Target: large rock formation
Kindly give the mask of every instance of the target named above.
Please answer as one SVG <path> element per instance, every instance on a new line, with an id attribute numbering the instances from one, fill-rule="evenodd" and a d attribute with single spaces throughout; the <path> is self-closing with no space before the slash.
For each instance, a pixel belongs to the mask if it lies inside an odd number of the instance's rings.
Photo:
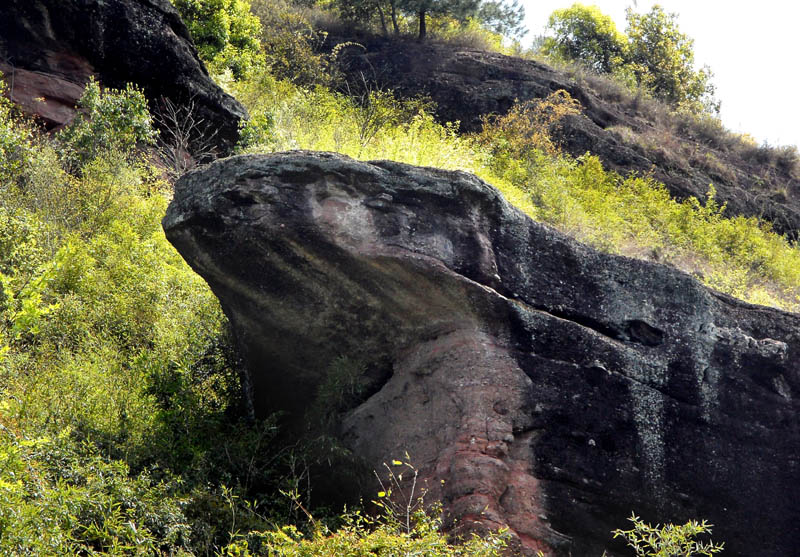
<path id="1" fill-rule="evenodd" d="M 238 137 L 238 122 L 247 115 L 243 107 L 214 83 L 198 56 L 186 27 L 168 0 L 4 0 L 0 20 L 0 69 L 5 76 L 11 98 L 28 112 L 37 115 L 50 128 L 63 125 L 74 117 L 74 107 L 91 75 L 106 86 L 120 88 L 131 82 L 143 88 L 155 108 L 163 96 L 180 105 L 194 103 L 197 119 L 205 121 L 211 130 L 217 130 L 216 141 L 221 152 L 226 153 Z"/>
<path id="2" fill-rule="evenodd" d="M 703 137 L 690 126 L 680 134 L 674 127 L 678 123 L 656 122 L 644 107 L 652 105 L 638 99 L 627 102 L 617 89 L 600 80 L 576 79 L 536 61 L 444 44 L 391 41 L 378 37 L 355 37 L 367 50 L 349 48 L 344 67 L 351 83 L 371 82 L 376 86 L 393 89 L 404 95 L 429 95 L 436 103 L 441 121 L 460 121 L 463 132 L 480 130 L 482 115 L 505 114 L 515 101 L 544 98 L 561 88 L 582 103 L 585 113 L 565 121 L 562 139 L 566 150 L 577 156 L 588 152 L 600 156 L 607 168 L 626 174 L 631 171 L 651 173 L 677 197 L 705 199 L 711 182 L 715 185 L 718 201 L 727 203 L 729 213 L 763 217 L 773 222 L 777 230 L 796 238 L 800 229 L 800 176 L 788 163 L 770 164 L 766 149 L 722 149 L 713 144 L 729 142 L 722 132 L 713 128 Z M 669 120 L 663 108 L 657 118 Z"/>
<path id="3" fill-rule="evenodd" d="M 654 264 L 596 252 L 526 217 L 506 202 L 496 190 L 471 175 L 380 161 L 364 163 L 333 154 L 295 152 L 230 158 L 183 176 L 163 223 L 168 237 L 219 297 L 243 347 L 255 408 L 263 415 L 280 409 L 298 421 L 341 355 L 362 363 L 368 388 L 364 399 L 341 418 L 341 441 L 374 468 L 407 452 L 458 527 L 510 527 L 517 548 L 528 554 L 600 556 L 604 548 L 627 555 L 611 541 L 610 530 L 624 526 L 632 510 L 657 523 L 707 518 L 730 556 L 786 557 L 800 548 L 800 316 L 746 304 L 710 290 L 678 271 Z"/>

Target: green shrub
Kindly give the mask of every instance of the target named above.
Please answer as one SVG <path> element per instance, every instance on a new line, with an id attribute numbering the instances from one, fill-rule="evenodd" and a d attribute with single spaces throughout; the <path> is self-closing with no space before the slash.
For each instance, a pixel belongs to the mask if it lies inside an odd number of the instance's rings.
<path id="1" fill-rule="evenodd" d="M 91 83 L 85 97 L 88 112 L 53 141 L 35 136 L 32 124 L 19 117 L 0 118 L 0 135 L 22 138 L 26 152 L 0 199 L 0 433 L 14 431 L 0 440 L 0 456 L 15 465 L 0 470 L 0 522 L 15 533 L 0 532 L 0 553 L 146 555 L 211 554 L 230 540 L 229 523 L 197 514 L 206 501 L 225 501 L 208 483 L 232 485 L 238 494 L 253 490 L 264 502 L 280 483 L 273 453 L 264 449 L 274 436 L 274 422 L 249 423 L 225 319 L 213 294 L 165 239 L 160 222 L 172 191 L 137 148 L 151 137 L 148 116 L 137 91 L 102 91 Z M 0 164 L 11 162 L 21 151 L 0 152 Z M 249 528 L 264 528 L 265 521 L 254 518 L 246 523 Z M 245 499 L 237 500 L 237 512 L 246 513 Z M 28 467 L 21 471 L 13 467 L 24 461 Z"/>
<path id="2" fill-rule="evenodd" d="M 250 3 L 246 0 L 171 0 L 189 29 L 201 57 L 216 72 L 230 70 L 234 77 L 238 79 L 264 66 L 263 52 L 258 39 L 261 30 L 261 24 L 258 18 L 250 12 Z"/>
<path id="3" fill-rule="evenodd" d="M 16 114 L 14 105 L 6 96 L 6 85 L 0 72 L 0 193 L 5 194 L 9 184 L 15 183 L 27 170 L 31 154 L 34 150 L 34 143 L 35 135 L 34 126 Z"/>
<path id="4" fill-rule="evenodd" d="M 153 144 L 156 137 L 145 96 L 142 91 L 130 84 L 122 91 L 110 89 L 102 91 L 99 84 L 91 79 L 78 103 L 79 113 L 71 123 L 57 135 L 59 151 L 68 169 L 75 171 L 102 154 L 114 151 L 119 155 L 130 157 L 136 155 L 136 147 L 142 144 Z"/>
<path id="5" fill-rule="evenodd" d="M 556 138 L 560 132 L 562 121 L 566 116 L 581 114 L 581 104 L 562 89 L 549 95 L 544 99 L 535 99 L 515 104 L 505 115 L 497 117 L 484 117 L 482 133 L 477 136 L 477 140 L 491 151 L 493 157 L 505 160 L 509 158 L 522 161 L 534 158 L 542 153 L 552 156 L 559 154 L 560 149 Z"/>
<path id="6" fill-rule="evenodd" d="M 383 519 L 352 512 L 341 528 L 313 528 L 301 536 L 299 527 L 275 527 L 292 514 L 274 495 L 278 488 L 296 490 L 310 479 L 309 469 L 329 458 L 346 458 L 328 435 L 300 442 L 279 437 L 276 417 L 259 422 L 250 419 L 224 317 L 211 291 L 168 243 L 159 224 L 172 191 L 137 147 L 154 139 L 142 94 L 133 88 L 104 92 L 91 82 L 82 102 L 85 112 L 53 141 L 41 135 L 0 96 L 0 416 L 0 552 L 46 554 L 211 554 L 222 549 L 229 554 L 388 554 L 411 550 L 436 555 L 492 554 L 501 546 L 494 536 L 453 547 L 440 533 L 438 517 L 407 506 L 401 521 L 385 503 Z M 800 280 L 800 252 L 756 219 L 726 218 L 711 189 L 707 200 L 677 203 L 652 177 L 621 176 L 604 170 L 598 158 L 587 155 L 576 159 L 560 154 L 553 134 L 561 117 L 579 109 L 567 96 L 515 107 L 508 118 L 488 120 L 483 134 L 474 138 L 457 135 L 457 124 L 437 124 L 425 100 L 402 101 L 389 91 L 368 90 L 357 100 L 318 87 L 306 88 L 266 73 L 244 73 L 228 84 L 255 116 L 245 129 L 243 149 L 272 151 L 293 148 L 335 150 L 364 159 L 383 158 L 473 172 L 493 184 L 530 215 L 605 250 L 664 261 L 698 274 L 706 283 L 752 301 L 797 309 Z M 358 363 L 339 361 L 319 399 L 323 421 L 332 417 L 362 396 Z M 787 152 L 775 165 L 791 164 L 794 154 Z"/>
<path id="7" fill-rule="evenodd" d="M 424 104 L 409 110 L 409 106 L 382 92 L 372 92 L 382 104 L 380 110 L 319 88 L 310 90 L 264 76 L 256 80 L 245 80 L 234 84 L 234 91 L 253 114 L 265 115 L 265 143 L 252 142 L 245 149 L 252 151 L 277 151 L 296 148 L 337 151 L 362 159 L 390 159 L 409 163 L 473 172 L 499 188 L 507 198 L 530 215 L 603 250 L 661 261 L 695 274 L 709 285 L 750 301 L 792 309 L 800 304 L 800 251 L 756 218 L 724 218 L 724 208 L 717 205 L 711 194 L 704 204 L 692 199 L 680 203 L 672 199 L 665 187 L 649 177 L 624 177 L 605 171 L 598 158 L 588 155 L 574 159 L 559 152 L 557 139 L 562 118 L 578 113 L 579 105 L 565 93 L 558 93 L 542 101 L 531 101 L 513 107 L 506 116 L 485 120 L 483 132 L 469 138 L 458 135 L 454 126 L 437 124 Z M 710 157 L 702 162 L 719 173 L 727 170 Z M 303 125 L 312 120 L 316 126 Z"/>
<path id="8" fill-rule="evenodd" d="M 499 557 L 506 546 L 505 531 L 491 532 L 482 537 L 476 535 L 453 542 L 442 532 L 441 505 L 435 504 L 426 508 L 424 493 L 417 484 L 417 470 L 407 461 L 394 461 L 386 467 L 389 473 L 375 503 L 379 512 L 375 517 L 359 511 L 344 512 L 342 526 L 332 532 L 301 505 L 297 492 L 286 493 L 306 515 L 311 525 L 311 534 L 305 534 L 295 526 L 288 525 L 265 531 L 254 531 L 240 535 L 222 550 L 225 557 L 251 557 L 259 555 L 282 557 L 318 556 L 337 557 L 344 555 L 356 557 L 407 555 L 423 555 L 431 557 Z M 409 481 L 403 482 L 404 473 Z"/>
<path id="9" fill-rule="evenodd" d="M 705 542 L 695 540 L 697 536 L 711 533 L 711 525 L 704 521 L 690 521 L 682 525 L 667 524 L 663 526 L 652 526 L 633 514 L 629 519 L 633 523 L 633 527 L 629 530 L 618 529 L 613 531 L 614 537 L 622 537 L 639 557 L 678 557 L 709 556 L 722 552 L 725 544 L 715 544 L 711 541 Z"/>
<path id="10" fill-rule="evenodd" d="M 318 51 L 326 39 L 326 33 L 315 29 L 303 11 L 295 4 L 286 0 L 252 0 L 252 9 L 263 25 L 259 36 L 264 52 L 266 65 L 273 76 L 299 84 L 310 86 L 315 85 L 327 85 L 330 80 L 330 62 L 328 57 Z"/>
<path id="11" fill-rule="evenodd" d="M 31 439 L 24 438 L 0 425 L 0 553 L 8 555 L 64 555 L 91 554 L 114 555 L 151 555 L 166 551 L 173 555 L 188 555 L 189 527 L 183 514 L 184 500 L 174 495 L 174 484 L 153 481 L 147 473 L 131 476 L 123 463 L 106 459 L 87 446 L 76 447 L 65 432 L 55 438 L 42 437 Z M 0 418 L 6 419 L 4 409 L 0 404 Z"/>

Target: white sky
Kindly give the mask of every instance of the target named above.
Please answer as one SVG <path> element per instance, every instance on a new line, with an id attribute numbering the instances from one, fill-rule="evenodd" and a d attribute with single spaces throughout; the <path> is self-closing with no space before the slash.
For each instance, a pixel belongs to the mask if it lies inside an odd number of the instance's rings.
<path id="1" fill-rule="evenodd" d="M 716 86 L 716 97 L 722 101 L 721 118 L 726 127 L 735 131 L 749 133 L 760 142 L 766 141 L 772 145 L 800 145 L 800 3 L 793 0 L 663 0 L 655 2 L 651 0 L 582 0 L 582 4 L 598 6 L 602 12 L 612 17 L 621 33 L 626 30 L 625 8 L 630 5 L 639 13 L 648 12 L 653 4 L 659 4 L 668 12 L 678 14 L 679 29 L 694 39 L 695 60 L 698 66 L 708 65 L 714 73 L 713 82 Z M 536 36 L 544 33 L 544 27 L 552 11 L 571 6 L 575 0 L 522 0 L 526 13 L 525 23 L 529 31 L 524 40 L 527 44 Z"/>

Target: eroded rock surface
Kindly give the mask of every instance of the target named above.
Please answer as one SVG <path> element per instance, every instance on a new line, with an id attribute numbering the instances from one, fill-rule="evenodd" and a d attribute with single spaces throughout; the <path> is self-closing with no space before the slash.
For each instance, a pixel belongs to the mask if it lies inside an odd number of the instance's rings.
<path id="1" fill-rule="evenodd" d="M 94 76 L 105 86 L 120 88 L 131 82 L 143 87 L 154 109 L 163 96 L 180 105 L 195 104 L 196 118 L 205 121 L 211 130 L 218 130 L 216 138 L 220 152 L 227 153 L 238 137 L 238 122 L 247 115 L 244 108 L 215 84 L 199 59 L 186 27 L 168 0 L 4 0 L 0 12 L 0 69 L 3 73 L 12 99 L 51 128 L 65 125 L 74 115 L 74 107 L 90 77 Z"/>
<path id="2" fill-rule="evenodd" d="M 726 555 L 775 557 L 794 554 L 800 545 L 800 316 L 742 303 L 707 289 L 685 274 L 655 264 L 599 253 L 525 217 L 489 186 L 471 175 L 381 161 L 364 164 L 335 154 L 294 152 L 264 156 L 233 157 L 182 177 L 163 223 L 168 237 L 217 294 L 241 342 L 257 411 L 266 414 L 281 409 L 298 421 L 337 357 L 344 355 L 365 362 L 371 395 L 343 415 L 341 441 L 374 469 L 407 451 L 458 528 L 510 526 L 516 549 L 561 556 L 628 554 L 611 541 L 610 530 L 624 526 L 632 510 L 653 522 L 679 522 L 702 517 L 714 524 L 715 539 L 726 541 Z"/>

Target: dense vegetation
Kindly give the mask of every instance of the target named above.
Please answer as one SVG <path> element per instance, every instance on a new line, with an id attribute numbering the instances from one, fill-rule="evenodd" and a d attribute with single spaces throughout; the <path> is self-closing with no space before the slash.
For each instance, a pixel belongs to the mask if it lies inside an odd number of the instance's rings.
<path id="1" fill-rule="evenodd" d="M 597 8 L 577 3 L 570 7 L 553 12 L 548 22 L 548 29 L 554 34 L 543 41 L 542 49 L 545 54 L 562 59 L 582 62 L 596 72 L 610 74 L 648 90 L 657 98 L 676 108 L 693 112 L 719 112 L 719 103 L 714 97 L 713 75 L 708 67 L 695 70 L 693 40 L 679 30 L 676 14 L 667 13 L 658 5 L 654 5 L 649 13 L 639 14 L 628 8 L 626 34 L 619 32 L 612 19 Z"/>
<path id="2" fill-rule="evenodd" d="M 0 554 L 214 555 L 396 554 L 401 549 L 431 555 L 496 555 L 504 543 L 501 535 L 454 547 L 440 534 L 438 518 L 413 505 L 401 510 L 379 500 L 382 519 L 357 511 L 333 519 L 334 533 L 308 509 L 308 470 L 315 456 L 301 445 L 282 441 L 275 419 L 257 422 L 249 417 L 224 316 L 209 290 L 166 241 L 159 225 L 172 191 L 159 147 L 169 136 L 156 134 L 145 99 L 139 90 L 103 91 L 91 82 L 82 100 L 83 114 L 57 135 L 47 137 L 0 96 L 0 516 Z M 800 306 L 800 250 L 755 218 L 726 218 L 710 187 L 707 199 L 677 202 L 649 176 L 621 176 L 605 170 L 596 156 L 570 157 L 560 152 L 555 136 L 562 118 L 582 108 L 564 92 L 516 106 L 508 115 L 486 120 L 482 133 L 463 137 L 455 125 L 436 123 L 426 99 L 400 99 L 390 91 L 368 90 L 353 98 L 343 95 L 334 55 L 322 55 L 314 48 L 323 37 L 310 22 L 321 12 L 276 0 L 243 0 L 176 0 L 217 80 L 247 106 L 253 118 L 243 129 L 240 150 L 264 152 L 300 148 L 338 151 L 360 159 L 380 158 L 473 172 L 490 182 L 530 216 L 603 250 L 661 261 L 692 272 L 707 284 L 745 300 L 795 310 Z M 645 523 L 635 523 L 625 538 L 686 541 L 704 530 L 692 526 L 653 533 Z M 617 47 L 600 46 L 599 67 L 618 63 L 602 54 Z M 433 26 L 473 29 L 444 19 Z M 609 40 L 621 40 L 612 28 Z"/>

